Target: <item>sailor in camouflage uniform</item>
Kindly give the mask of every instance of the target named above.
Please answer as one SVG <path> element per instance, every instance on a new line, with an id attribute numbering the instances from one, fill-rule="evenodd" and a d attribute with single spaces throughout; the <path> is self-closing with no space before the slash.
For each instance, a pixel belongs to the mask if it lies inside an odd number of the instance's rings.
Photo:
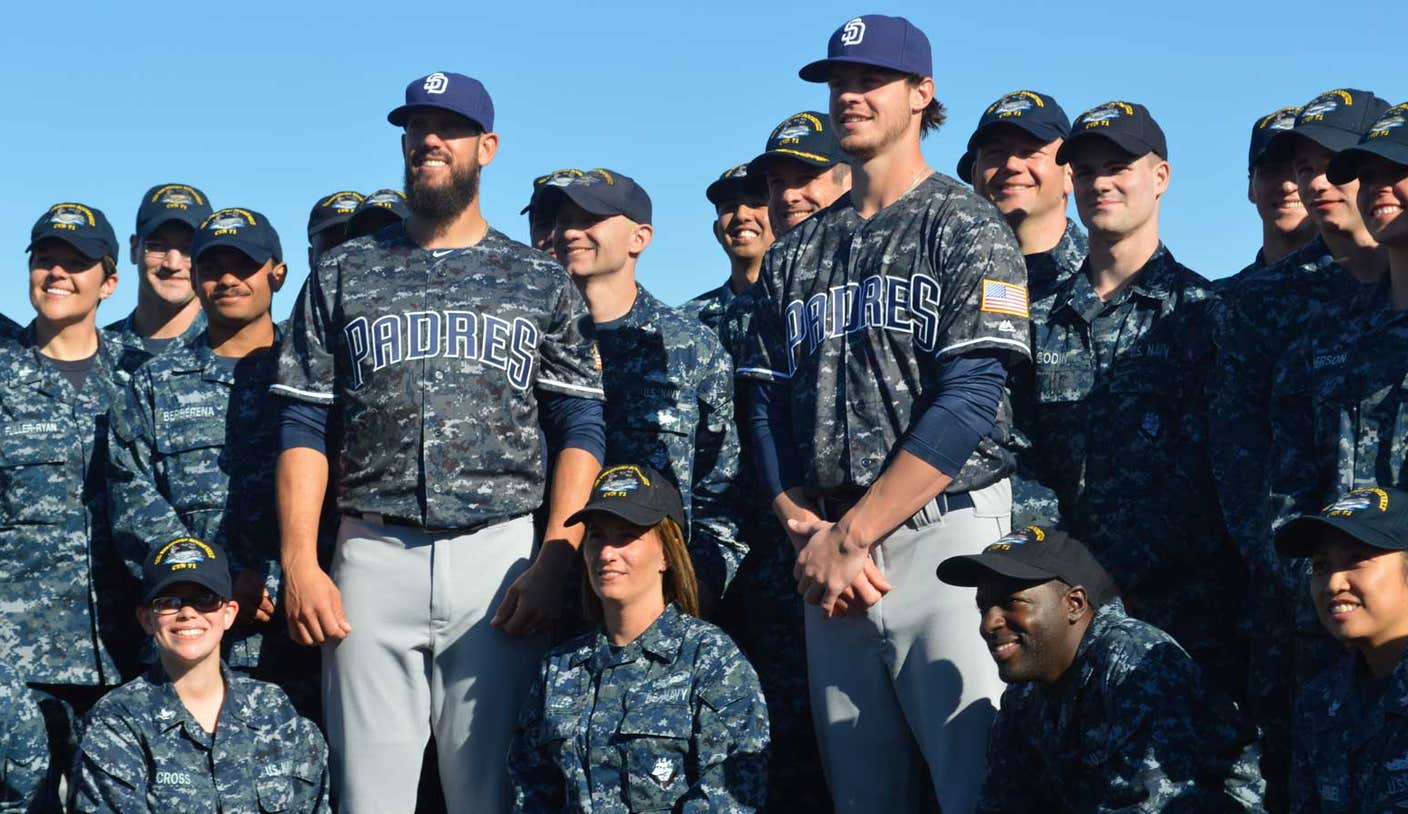
<path id="1" fill-rule="evenodd" d="M 1069 167 L 1056 162 L 1056 155 L 1070 131 L 1069 119 L 1054 97 L 1023 89 L 1005 94 L 985 110 L 956 168 L 960 179 L 973 184 L 975 192 L 992 201 L 1012 228 L 1026 262 L 1032 319 L 1044 321 L 1058 287 L 1078 270 L 1085 259 L 1088 244 L 1083 230 L 1065 215 L 1072 188 Z M 1041 483 L 1030 465 L 1030 438 L 1015 430 L 1012 440 L 1018 455 L 1018 468 L 1012 477 L 1014 526 L 1059 521 L 1059 501 L 1053 487 Z M 1030 377 L 1032 368 L 1028 365 L 1016 375 Z"/>
<path id="2" fill-rule="evenodd" d="M 23 814 L 40 811 L 38 804 L 46 785 L 46 777 L 50 769 L 49 752 L 44 719 L 30 689 L 8 665 L 0 661 L 0 811 L 9 814 Z"/>
<path id="3" fill-rule="evenodd" d="M 1408 713 L 1408 665 L 1403 644 L 1408 638 L 1408 494 L 1399 489 L 1371 487 L 1349 491 L 1318 512 L 1294 518 L 1277 530 L 1276 547 L 1280 556 L 1313 564 L 1308 586 L 1299 600 L 1313 606 L 1322 626 L 1343 648 L 1298 694 L 1293 725 L 1294 743 L 1290 775 L 1290 813 L 1295 814 L 1374 814 L 1408 809 L 1408 728 L 1402 724 Z"/>
<path id="4" fill-rule="evenodd" d="M 188 535 L 219 544 L 229 552 L 241 617 L 223 640 L 227 664 L 269 681 L 295 678 L 294 661 L 303 660 L 300 687 L 288 689 L 305 713 L 316 712 L 317 668 L 308 649 L 291 647 L 282 613 L 278 613 L 279 573 L 273 478 L 277 447 L 277 405 L 267 393 L 276 373 L 279 339 L 269 311 L 273 295 L 282 285 L 287 271 L 278 235 L 265 216 L 252 210 L 231 208 L 214 212 L 196 232 L 192 250 L 197 293 L 209 326 L 193 340 L 154 359 L 134 373 L 124 398 L 112 410 L 109 449 L 109 486 L 112 527 L 118 547 L 136 574 L 151 550 L 176 537 Z"/>
<path id="5" fill-rule="evenodd" d="M 576 287 L 552 259 L 491 229 L 479 209 L 478 176 L 497 151 L 492 102 L 480 82 L 460 74 L 437 72 L 411 82 L 389 121 L 401 128 L 410 216 L 404 223 L 343 244 L 324 257 L 300 293 L 272 392 L 284 398 L 276 487 L 280 518 L 285 608 L 295 642 L 334 645 L 324 649 L 324 705 L 339 801 L 345 812 L 411 811 L 427 738 L 435 737 L 447 809 L 453 811 L 503 811 L 510 803 L 504 749 L 556 615 L 581 531 L 563 523 L 584 502 L 605 451 L 600 372 L 582 332 L 586 312 Z M 317 529 L 329 458 L 337 461 L 336 499 L 341 518 L 329 576 L 317 562 Z M 547 494 L 549 503 L 542 544 L 536 542 L 531 515 Z M 548 468 L 546 449 L 559 450 Z"/>
<path id="6" fill-rule="evenodd" d="M 1078 211 L 1090 234 L 1091 253 L 1080 271 L 1058 288 L 1046 316 L 1033 324 L 1034 376 L 1016 383 L 1019 425 L 1032 445 L 1026 457 L 1042 483 L 1057 490 L 1063 527 L 1082 538 L 1126 592 L 1131 611 L 1174 636 L 1204 668 L 1210 682 L 1239 696 L 1244 666 L 1242 644 L 1226 621 L 1239 611 L 1245 571 L 1224 533 L 1209 470 L 1203 385 L 1212 356 L 1211 308 L 1214 302 L 1207 280 L 1178 263 L 1159 239 L 1159 205 L 1169 179 L 1168 149 L 1162 130 L 1143 106 L 1114 100 L 1082 113 L 1057 158 L 1072 167 Z"/>
<path id="7" fill-rule="evenodd" d="M 120 347 L 96 327 L 97 307 L 115 288 L 117 243 L 110 224 L 99 210 L 79 203 L 62 203 L 43 213 L 30 234 L 28 288 L 37 316 L 18 341 L 0 346 L 0 598 L 0 658 L 37 691 L 50 729 L 52 764 L 63 772 L 71 763 L 77 720 L 105 689 L 121 683 L 121 668 L 131 668 L 138 639 L 131 613 L 132 582 L 110 540 L 104 472 L 107 411 L 127 380 L 118 363 Z"/>
<path id="8" fill-rule="evenodd" d="M 761 809 L 767 789 L 768 720 L 758 680 L 747 660 L 724 632 L 700 619 L 690 559 L 679 529 L 685 521 L 680 495 L 668 479 L 649 467 L 626 464 L 603 470 L 585 507 L 570 520 L 586 523 L 584 601 L 590 617 L 599 622 L 591 632 L 553 649 L 545 659 L 522 712 L 509 757 L 517 813 L 583 812 L 705 811 L 743 814 Z M 779 800 L 779 810 L 796 810 L 793 800 Z"/>
<path id="9" fill-rule="evenodd" d="M 76 812 L 149 812 L 153 814 L 206 814 L 259 811 L 316 814 L 329 812 L 326 746 L 314 723 L 298 716 L 281 689 L 230 670 L 220 660 L 221 640 L 238 613 L 225 552 L 217 546 L 182 536 L 150 551 L 143 559 L 143 601 L 137 614 L 160 650 L 160 664 L 99 700 L 89 715 L 75 767 Z"/>
<path id="10" fill-rule="evenodd" d="M 347 227 L 354 214 L 365 201 L 365 196 L 357 191 L 341 190 L 320 198 L 311 208 L 307 225 L 309 268 L 315 269 L 322 256 L 348 239 Z"/>
<path id="11" fill-rule="evenodd" d="M 924 163 L 919 139 L 942 122 L 927 37 L 904 18 L 866 14 L 833 32 L 825 59 L 802 68 L 803 79 L 830 83 L 831 115 L 857 180 L 851 194 L 782 235 L 763 261 L 749 350 L 737 373 L 750 382 L 751 425 L 761 478 L 798 554 L 798 589 L 810 605 L 805 609 L 809 681 L 819 745 L 836 811 L 919 811 L 935 796 L 945 811 L 970 811 L 976 796 L 989 723 L 1002 686 L 987 655 L 969 633 L 976 619 L 966 591 L 934 592 L 932 580 L 920 580 L 945 554 L 966 552 L 1006 531 L 1011 513 L 1005 370 L 1029 358 L 1025 270 L 1013 235 L 991 204 Z"/>
<path id="12" fill-rule="evenodd" d="M 23 327 L 5 315 L 0 314 L 0 341 L 7 341 L 17 338 L 23 331 Z"/>
<path id="13" fill-rule="evenodd" d="M 346 235 L 348 240 L 373 234 L 383 228 L 403 222 L 409 214 L 405 195 L 402 191 L 393 189 L 379 189 L 367 195 L 353 212 L 346 224 Z"/>
<path id="14" fill-rule="evenodd" d="M 1257 764 L 1256 730 L 1243 722 L 1227 698 L 1207 693 L 1197 666 L 1177 643 L 1163 631 L 1127 615 L 1113 581 L 1082 544 L 1059 530 L 1032 525 L 995 541 L 979 554 L 945 559 L 936 572 L 946 584 L 977 587 L 976 602 L 982 615 L 980 631 L 1007 687 L 989 746 L 989 761 L 978 811 L 987 814 L 1076 814 L 1080 812 L 1262 812 L 1262 783 Z"/>
<path id="15" fill-rule="evenodd" d="M 687 523 L 685 529 L 707 613 L 713 610 L 748 550 L 740 537 L 731 494 L 739 460 L 737 429 L 734 422 L 732 363 L 714 335 L 696 321 L 659 301 L 636 281 L 636 264 L 653 236 L 649 195 L 629 177 L 611 170 L 593 169 L 561 186 L 549 187 L 540 204 L 555 212 L 556 253 L 582 293 L 593 320 L 589 334 L 599 354 L 606 397 L 605 418 L 608 428 L 605 465 L 641 461 L 667 474 L 681 489 Z"/>
<path id="16" fill-rule="evenodd" d="M 138 209 L 135 232 L 129 239 L 131 259 L 137 271 L 139 301 L 132 313 L 104 328 L 121 348 L 121 365 L 128 373 L 167 348 L 187 343 L 205 327 L 205 320 L 193 291 L 190 247 L 193 232 L 212 211 L 207 196 L 197 188 L 185 184 L 167 183 L 154 186 L 146 192 Z"/>
<path id="17" fill-rule="evenodd" d="M 716 217 L 712 230 L 730 262 L 730 274 L 723 284 L 688 301 L 679 308 L 682 312 L 698 320 L 718 336 L 727 308 L 733 299 L 756 283 L 764 255 L 774 239 L 769 221 L 765 184 L 762 179 L 749 175 L 748 165 L 742 164 L 728 169 L 706 188 L 706 199 L 715 207 Z M 733 357 L 736 350 L 726 348 Z"/>
<path id="18" fill-rule="evenodd" d="M 827 114 L 816 111 L 802 111 L 786 118 L 769 133 L 763 152 L 750 162 L 746 170 L 765 185 L 767 206 L 773 234 L 779 236 L 826 208 L 851 190 L 850 156 L 840 149 L 835 127 Z"/>
<path id="19" fill-rule="evenodd" d="M 529 219 L 530 244 L 533 248 L 538 249 L 556 257 L 555 238 L 555 207 L 543 205 L 545 195 L 548 189 L 565 185 L 573 179 L 582 177 L 585 173 L 580 169 L 567 168 L 553 171 L 535 178 L 529 202 L 520 210 L 520 214 L 527 214 Z"/>

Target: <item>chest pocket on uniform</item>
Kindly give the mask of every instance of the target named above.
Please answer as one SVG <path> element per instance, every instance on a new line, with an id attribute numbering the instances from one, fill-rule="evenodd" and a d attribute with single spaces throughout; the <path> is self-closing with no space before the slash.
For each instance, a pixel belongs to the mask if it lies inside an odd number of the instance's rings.
<path id="1" fill-rule="evenodd" d="M 650 691 L 638 690 L 627 696 L 627 710 L 619 729 L 619 747 L 623 753 L 627 781 L 626 796 L 631 812 L 670 810 L 690 787 L 688 766 L 693 732 L 693 713 L 688 702 L 683 700 L 667 704 L 651 703 L 644 698 Z"/>
<path id="2" fill-rule="evenodd" d="M 68 494 L 81 488 L 81 484 L 74 482 L 73 473 L 66 471 L 68 444 L 55 428 L 53 435 L 33 436 L 18 435 L 0 437 L 0 527 L 27 524 L 52 524 L 64 522 L 65 505 L 69 502 Z"/>
<path id="3" fill-rule="evenodd" d="M 1056 404 L 1080 401 L 1090 395 L 1094 385 L 1094 370 L 1087 364 L 1073 364 L 1060 361 L 1053 363 L 1038 362 L 1036 374 L 1036 397 L 1041 404 Z M 1055 352 L 1039 352 L 1037 357 L 1055 360 L 1062 355 Z"/>
<path id="4" fill-rule="evenodd" d="M 291 810 L 300 811 L 311 810 L 310 803 L 316 798 L 320 771 L 311 762 L 303 761 L 275 761 L 263 765 L 261 771 L 268 771 L 267 776 L 261 776 L 255 781 L 259 811 L 272 814 Z"/>
<path id="5" fill-rule="evenodd" d="M 645 462 L 662 471 L 673 471 L 672 456 L 682 454 L 681 450 L 692 449 L 699 413 L 694 388 L 670 382 L 666 377 L 651 374 L 631 385 L 633 391 L 607 428 L 608 449 L 614 454 L 612 463 Z M 684 478 L 686 473 L 677 473 L 677 477 Z"/>
<path id="6" fill-rule="evenodd" d="M 158 459 L 154 463 L 159 484 L 179 513 L 201 512 L 223 510 L 230 468 L 227 456 L 224 422 L 210 420 L 174 422 L 158 426 L 155 442 Z"/>

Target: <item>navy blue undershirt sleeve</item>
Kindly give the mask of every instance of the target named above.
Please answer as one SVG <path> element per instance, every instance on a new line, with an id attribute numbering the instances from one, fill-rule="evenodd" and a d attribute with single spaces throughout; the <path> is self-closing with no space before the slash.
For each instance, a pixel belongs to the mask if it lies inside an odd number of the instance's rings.
<path id="1" fill-rule="evenodd" d="M 276 396 L 281 403 L 279 409 L 279 452 L 298 447 L 311 448 L 326 455 L 326 429 L 330 407 Z"/>
<path id="2" fill-rule="evenodd" d="M 594 399 L 575 397 L 540 390 L 537 394 L 540 413 L 540 422 L 550 450 L 557 451 L 568 448 L 580 449 L 592 454 L 600 463 L 605 460 L 606 444 L 604 423 L 603 402 Z"/>
<path id="3" fill-rule="evenodd" d="M 801 467 L 792 433 L 788 414 L 786 389 L 783 383 L 749 379 L 747 383 L 747 404 L 749 432 L 759 477 L 768 494 L 769 501 L 786 490 L 802 485 Z"/>
<path id="4" fill-rule="evenodd" d="M 994 429 L 998 407 L 1004 392 L 1006 369 L 995 355 L 971 355 L 948 358 L 939 362 L 938 394 L 901 443 L 901 447 L 951 477 L 955 477 L 983 438 Z"/>

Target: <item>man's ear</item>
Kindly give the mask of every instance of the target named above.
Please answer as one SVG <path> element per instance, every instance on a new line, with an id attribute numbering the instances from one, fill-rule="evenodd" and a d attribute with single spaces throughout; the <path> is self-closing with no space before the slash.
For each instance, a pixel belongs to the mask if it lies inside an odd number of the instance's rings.
<path id="1" fill-rule="evenodd" d="M 1075 586 L 1066 592 L 1065 601 L 1065 608 L 1069 623 L 1074 624 L 1082 618 L 1090 607 L 1088 594 L 1083 586 Z"/>
<path id="2" fill-rule="evenodd" d="M 138 256 L 140 243 L 138 235 L 134 234 L 129 237 L 130 261 L 132 264 L 140 266 Z"/>
<path id="3" fill-rule="evenodd" d="M 649 224 L 637 224 L 632 233 L 630 241 L 629 252 L 632 256 L 636 256 L 643 252 L 648 246 L 653 238 L 653 227 Z"/>

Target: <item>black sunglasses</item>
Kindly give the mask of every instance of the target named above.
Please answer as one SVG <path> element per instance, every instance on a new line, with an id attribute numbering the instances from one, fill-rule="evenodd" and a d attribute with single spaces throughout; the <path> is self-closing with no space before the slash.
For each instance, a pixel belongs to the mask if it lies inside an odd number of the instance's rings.
<path id="1" fill-rule="evenodd" d="M 205 591 L 191 596 L 164 595 L 153 598 L 149 604 L 152 613 L 158 615 L 169 615 L 178 613 L 183 606 L 188 605 L 200 613 L 210 613 L 216 611 L 225 604 L 225 600 L 212 592 Z"/>

